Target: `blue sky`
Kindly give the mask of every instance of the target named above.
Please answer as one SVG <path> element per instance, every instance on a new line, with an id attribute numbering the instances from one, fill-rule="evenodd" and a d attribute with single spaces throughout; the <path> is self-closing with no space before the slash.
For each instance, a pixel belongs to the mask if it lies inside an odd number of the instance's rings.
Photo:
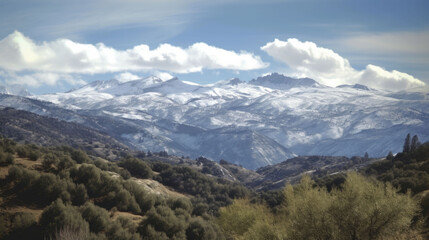
<path id="1" fill-rule="evenodd" d="M 66 1 L 44 0 L 2 0 L 0 4 L 0 84 L 12 87 L 22 85 L 37 94 L 69 90 L 91 81 L 125 76 L 129 79 L 151 75 L 177 76 L 181 79 L 204 84 L 235 77 L 246 81 L 269 72 L 277 72 L 298 77 L 309 76 L 327 85 L 362 83 L 377 88 L 394 91 L 412 88 L 420 88 L 429 83 L 429 1 L 408 1 L 386 0 L 377 1 L 303 0 L 278 1 L 270 0 L 197 1 L 193 0 L 178 1 L 162 0 L 152 1 L 122 0 Z"/>

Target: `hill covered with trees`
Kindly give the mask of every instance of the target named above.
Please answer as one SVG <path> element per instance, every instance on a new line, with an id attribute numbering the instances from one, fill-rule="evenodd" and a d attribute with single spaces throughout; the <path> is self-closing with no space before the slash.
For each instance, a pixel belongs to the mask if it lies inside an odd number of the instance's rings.
<path id="1" fill-rule="evenodd" d="M 130 153 L 118 161 L 112 162 L 78 149 L 64 146 L 46 147 L 29 144 L 20 144 L 5 138 L 0 138 L 0 239 L 217 239 L 424 239 L 428 226 L 424 219 L 428 217 L 428 188 L 426 178 L 428 174 L 429 143 L 412 146 L 412 139 L 404 152 L 373 163 L 359 173 L 352 171 L 347 174 L 329 174 L 315 182 L 306 175 L 295 185 L 288 185 L 279 191 L 255 191 L 245 187 L 237 181 L 246 172 L 238 166 L 222 161 L 219 165 L 204 158 L 194 160 L 170 156 L 164 152 L 156 153 Z M 238 174 L 229 178 L 223 177 L 225 170 Z M 321 159 L 336 164 L 336 158 L 325 157 Z"/>
<path id="2" fill-rule="evenodd" d="M 250 192 L 240 185 L 205 175 L 191 168 L 185 167 L 176 167 L 166 163 L 160 163 L 133 158 L 125 158 L 118 162 L 112 163 L 93 156 L 88 156 L 85 152 L 68 147 L 42 147 L 34 145 L 23 145 L 4 138 L 0 140 L 0 184 L 1 188 L 0 197 L 0 235 L 2 239 L 43 239 L 48 238 L 61 239 L 65 236 L 71 236 L 76 239 L 223 239 L 224 235 L 214 220 L 219 208 L 232 202 L 233 198 L 245 198 Z M 144 180 L 164 184 L 174 191 L 175 195 L 162 195 L 149 193 L 146 188 L 151 186 L 140 183 Z"/>

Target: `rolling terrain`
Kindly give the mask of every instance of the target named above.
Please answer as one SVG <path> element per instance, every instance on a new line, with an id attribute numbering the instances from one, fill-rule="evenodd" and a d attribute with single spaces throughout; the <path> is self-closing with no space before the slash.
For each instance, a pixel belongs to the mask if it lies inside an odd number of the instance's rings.
<path id="1" fill-rule="evenodd" d="M 0 105 L 21 109 L 71 122 L 76 122 L 106 133 L 130 147 L 145 151 L 164 151 L 174 155 L 194 158 L 202 156 L 218 161 L 222 159 L 254 170 L 260 167 L 275 164 L 299 155 L 351 156 L 363 156 L 366 151 L 370 157 L 385 157 L 389 151 L 398 152 L 402 149 L 403 138 L 407 133 L 418 134 L 423 141 L 429 139 L 429 97 L 427 93 L 415 91 L 403 92 L 387 92 L 369 88 L 362 85 L 346 85 L 335 88 L 325 86 L 311 79 L 295 79 L 274 73 L 246 82 L 236 79 L 221 81 L 215 84 L 201 85 L 177 79 L 163 80 L 153 77 L 125 82 L 115 80 L 97 81 L 66 93 L 32 96 L 31 99 L 8 95 L 0 95 Z"/>

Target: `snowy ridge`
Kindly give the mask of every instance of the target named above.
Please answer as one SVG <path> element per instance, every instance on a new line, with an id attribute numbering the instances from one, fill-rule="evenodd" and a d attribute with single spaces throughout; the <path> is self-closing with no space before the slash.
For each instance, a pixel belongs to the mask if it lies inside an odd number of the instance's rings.
<path id="1" fill-rule="evenodd" d="M 139 125 L 137 132 L 123 132 L 122 137 L 137 148 L 154 151 L 165 150 L 170 153 L 193 156 L 203 155 L 216 160 L 224 159 L 250 168 L 254 168 L 283 161 L 292 156 L 314 154 L 320 155 L 361 156 L 366 152 L 373 156 L 385 156 L 389 151 L 396 152 L 401 150 L 404 136 L 409 132 L 418 135 L 422 141 L 429 140 L 429 105 L 427 93 L 393 93 L 375 90 L 356 85 L 333 88 L 322 85 L 311 79 L 292 79 L 279 74 L 271 74 L 248 82 L 232 79 L 208 85 L 201 85 L 180 80 L 176 78 L 165 81 L 153 77 L 122 83 L 113 80 L 93 83 L 72 92 L 38 96 L 33 98 L 55 103 L 69 109 L 78 109 L 100 116 L 107 116 L 125 120 Z"/>

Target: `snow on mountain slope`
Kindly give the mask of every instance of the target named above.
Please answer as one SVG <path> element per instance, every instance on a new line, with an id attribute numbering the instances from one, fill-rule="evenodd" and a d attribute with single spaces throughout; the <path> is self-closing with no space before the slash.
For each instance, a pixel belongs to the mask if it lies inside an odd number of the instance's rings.
<path id="1" fill-rule="evenodd" d="M 352 86 L 333 88 L 324 86 L 311 79 L 292 79 L 279 74 L 271 74 L 253 80 L 248 83 L 235 79 L 208 85 L 198 85 L 175 78 L 165 81 L 149 78 L 124 83 L 102 82 L 67 93 L 34 96 L 38 99 L 53 102 L 69 109 L 80 109 L 102 115 L 123 119 L 129 121 L 141 121 L 140 133 L 128 132 L 122 136 L 135 146 L 144 149 L 156 150 L 161 149 L 173 153 L 192 156 L 203 155 L 219 160 L 221 158 L 253 168 L 282 161 L 296 153 L 302 155 L 312 154 L 327 155 L 363 155 L 366 151 L 372 156 L 385 156 L 389 151 L 396 152 L 400 151 L 404 136 L 409 132 L 418 135 L 422 141 L 429 140 L 429 100 L 424 93 L 392 93 Z M 199 130 L 191 133 L 187 131 L 194 128 Z M 176 124 L 187 127 L 174 128 Z"/>

